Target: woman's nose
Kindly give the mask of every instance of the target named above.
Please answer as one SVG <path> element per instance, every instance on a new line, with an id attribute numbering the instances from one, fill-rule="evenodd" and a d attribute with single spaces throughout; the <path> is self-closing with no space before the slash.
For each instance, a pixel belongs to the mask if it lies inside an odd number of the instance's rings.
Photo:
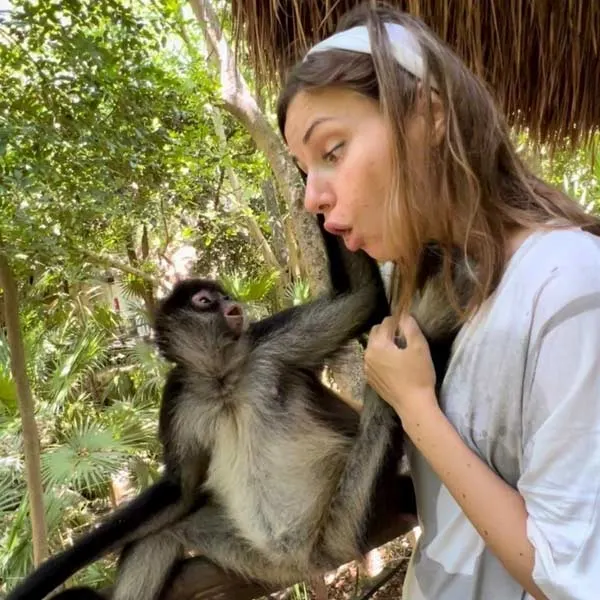
<path id="1" fill-rule="evenodd" d="M 328 186 L 323 181 L 316 177 L 309 174 L 306 181 L 304 205 L 306 210 L 312 214 L 323 213 L 330 211 L 334 203 L 334 197 Z"/>

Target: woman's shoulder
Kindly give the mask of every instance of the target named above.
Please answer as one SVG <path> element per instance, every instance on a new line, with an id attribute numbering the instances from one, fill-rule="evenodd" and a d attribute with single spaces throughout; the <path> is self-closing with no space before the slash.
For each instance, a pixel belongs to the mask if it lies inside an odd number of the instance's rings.
<path id="1" fill-rule="evenodd" d="M 533 234 L 515 255 L 516 260 L 509 275 L 511 288 L 519 289 L 521 295 L 527 295 L 532 302 L 536 320 L 541 321 L 554 318 L 556 314 L 566 310 L 573 314 L 600 309 L 600 237 L 578 229 L 572 230 L 555 230 Z"/>
<path id="2" fill-rule="evenodd" d="M 536 232 L 527 238 L 513 256 L 506 271 L 507 280 L 512 280 L 513 285 L 529 287 L 534 286 L 540 288 L 544 287 L 551 281 L 560 280 L 585 288 L 600 285 L 600 237 L 579 229 L 556 229 Z"/>
<path id="3" fill-rule="evenodd" d="M 524 262 L 532 267 L 532 260 L 543 266 L 547 265 L 553 268 L 585 266 L 600 266 L 600 237 L 591 233 L 578 228 L 572 229 L 556 229 L 535 232 L 530 235 L 515 254 L 516 262 Z"/>
<path id="4" fill-rule="evenodd" d="M 526 239 L 513 255 L 497 288 L 491 298 L 485 304 L 482 313 L 490 320 L 496 318 L 502 322 L 522 319 L 524 328 L 535 328 L 535 323 L 542 323 L 567 307 L 580 304 L 589 307 L 600 306 L 600 238 L 579 229 L 541 231 L 535 232 Z"/>

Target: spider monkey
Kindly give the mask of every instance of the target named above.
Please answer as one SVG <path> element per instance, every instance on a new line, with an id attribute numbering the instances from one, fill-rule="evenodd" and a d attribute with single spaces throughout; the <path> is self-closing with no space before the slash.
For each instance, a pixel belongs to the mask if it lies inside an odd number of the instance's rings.
<path id="1" fill-rule="evenodd" d="M 398 474 L 398 464 L 402 456 L 402 427 L 396 414 L 367 384 L 361 414 L 353 410 L 319 379 L 324 363 L 335 358 L 346 343 L 362 335 L 388 314 L 387 298 L 377 264 L 362 252 L 346 252 L 340 241 L 326 233 L 320 223 L 329 259 L 332 293 L 255 322 L 247 322 L 242 305 L 231 300 L 218 282 L 199 279 L 181 281 L 159 305 L 154 324 L 157 347 L 165 359 L 174 364 L 164 387 L 159 422 L 159 435 L 164 450 L 165 476 L 67 549 L 45 562 L 10 593 L 6 600 L 41 600 L 76 571 L 110 551 L 121 550 L 112 600 L 157 600 L 187 548 L 242 576 L 272 584 L 289 584 L 337 567 L 362 555 L 368 534 L 397 513 L 416 514 L 414 491 L 409 476 Z M 413 311 L 430 344 L 439 386 L 442 380 L 458 321 L 445 298 L 436 253 L 426 252 L 422 265 L 426 275 Z M 88 588 L 75 588 L 57 595 L 55 600 L 95 600 L 103 597 Z"/>

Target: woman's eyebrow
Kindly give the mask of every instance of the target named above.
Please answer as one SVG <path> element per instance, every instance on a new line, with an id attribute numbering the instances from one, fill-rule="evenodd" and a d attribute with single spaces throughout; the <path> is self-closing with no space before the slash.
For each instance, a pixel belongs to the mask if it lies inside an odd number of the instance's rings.
<path id="1" fill-rule="evenodd" d="M 302 139 L 303 144 L 307 144 L 315 128 L 322 123 L 328 121 L 333 120 L 333 117 L 322 117 L 316 119 L 308 128 L 305 133 Z"/>

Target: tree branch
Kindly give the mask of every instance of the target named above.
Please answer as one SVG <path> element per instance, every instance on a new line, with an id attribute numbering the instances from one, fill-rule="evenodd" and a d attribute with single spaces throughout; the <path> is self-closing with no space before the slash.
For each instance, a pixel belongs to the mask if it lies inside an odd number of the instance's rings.
<path id="1" fill-rule="evenodd" d="M 10 367 L 15 382 L 22 425 L 24 450 L 32 536 L 34 565 L 38 566 L 48 555 L 47 532 L 41 472 L 39 435 L 35 419 L 35 407 L 26 370 L 26 362 L 19 318 L 19 304 L 17 287 L 10 264 L 6 255 L 0 252 L 0 285 L 4 290 L 4 305 L 8 342 L 10 350 Z"/>
<path id="2" fill-rule="evenodd" d="M 225 170 L 229 179 L 238 209 L 251 235 L 260 247 L 266 263 L 273 269 L 280 272 L 285 272 L 274 253 L 253 216 L 244 214 L 244 210 L 251 211 L 244 199 L 239 181 L 235 172 L 230 166 L 225 166 Z M 227 142 L 223 124 L 219 110 L 209 106 L 211 116 L 215 130 L 220 141 L 221 149 L 225 150 Z"/>
<path id="3" fill-rule="evenodd" d="M 91 260 L 93 262 L 97 264 L 103 264 L 114 268 L 121 271 L 138 277 L 150 284 L 154 286 L 160 283 L 150 275 L 119 260 L 105 255 L 95 253 L 81 248 L 77 248 L 76 251 L 81 253 Z"/>

